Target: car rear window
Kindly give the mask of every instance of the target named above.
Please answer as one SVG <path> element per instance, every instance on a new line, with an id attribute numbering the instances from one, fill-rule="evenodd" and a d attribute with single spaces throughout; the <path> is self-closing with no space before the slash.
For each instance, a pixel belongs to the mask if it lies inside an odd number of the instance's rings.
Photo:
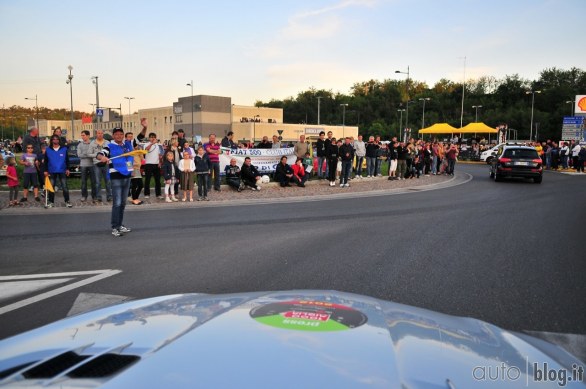
<path id="1" fill-rule="evenodd" d="M 526 149 L 506 149 L 503 156 L 505 157 L 512 158 L 523 158 L 532 159 L 539 158 L 538 154 L 536 150 Z"/>

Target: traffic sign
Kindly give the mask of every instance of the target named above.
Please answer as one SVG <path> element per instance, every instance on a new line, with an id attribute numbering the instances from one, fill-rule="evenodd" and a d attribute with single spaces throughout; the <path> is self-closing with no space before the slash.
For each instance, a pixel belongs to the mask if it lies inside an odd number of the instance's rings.
<path id="1" fill-rule="evenodd" d="M 580 116 L 576 116 L 572 117 L 564 117 L 563 120 L 563 124 L 583 124 L 584 122 L 584 117 Z"/>
<path id="2" fill-rule="evenodd" d="M 103 116 L 104 112 L 104 110 L 102 109 L 96 109 L 96 115 L 99 116 Z"/>

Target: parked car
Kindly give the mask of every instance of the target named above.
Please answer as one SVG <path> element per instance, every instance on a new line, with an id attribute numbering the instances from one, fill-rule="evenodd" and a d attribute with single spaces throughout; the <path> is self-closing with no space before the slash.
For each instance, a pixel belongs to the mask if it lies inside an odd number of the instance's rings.
<path id="1" fill-rule="evenodd" d="M 543 174 L 542 161 L 534 147 L 511 145 L 505 145 L 500 147 L 495 156 L 491 161 L 490 176 L 497 182 L 501 181 L 505 178 L 517 177 L 520 178 L 529 178 L 533 179 L 534 183 L 541 183 Z"/>
<path id="2" fill-rule="evenodd" d="M 70 172 L 70 175 L 77 176 L 81 175 L 80 163 L 80 159 L 77 154 L 77 147 L 80 141 L 72 141 L 67 145 L 68 151 L 68 159 L 69 161 L 68 168 Z"/>

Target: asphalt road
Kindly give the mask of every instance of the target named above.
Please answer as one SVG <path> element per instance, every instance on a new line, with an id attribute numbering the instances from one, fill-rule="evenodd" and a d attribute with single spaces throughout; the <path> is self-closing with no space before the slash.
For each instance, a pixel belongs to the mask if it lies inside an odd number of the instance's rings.
<path id="1" fill-rule="evenodd" d="M 473 175 L 473 180 L 462 185 L 437 190 L 396 195 L 319 201 L 214 207 L 128 212 L 125 223 L 134 231 L 118 240 L 109 235 L 109 213 L 34 214 L 23 216 L 0 215 L 1 276 L 117 269 L 120 273 L 52 297 L 0 314 L 0 339 L 66 316 L 80 293 L 97 293 L 138 298 L 186 292 L 221 293 L 262 290 L 329 289 L 358 293 L 456 315 L 476 317 L 508 329 L 586 334 L 586 178 L 546 172 L 543 183 L 538 185 L 528 181 L 492 182 L 485 166 L 459 164 L 456 169 Z M 36 290 L 9 297 L 0 295 L 0 308 L 40 293 Z"/>

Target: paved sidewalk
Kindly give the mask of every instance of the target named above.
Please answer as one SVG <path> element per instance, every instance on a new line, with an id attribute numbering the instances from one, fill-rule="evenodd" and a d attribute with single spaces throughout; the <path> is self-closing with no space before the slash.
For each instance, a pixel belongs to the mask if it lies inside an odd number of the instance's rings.
<path id="1" fill-rule="evenodd" d="M 128 203 L 127 208 L 147 208 L 154 205 L 158 207 L 199 206 L 206 204 L 222 202 L 229 202 L 237 200 L 295 198 L 338 195 L 343 194 L 360 193 L 392 191 L 399 189 L 405 189 L 445 183 L 453 178 L 448 176 L 431 176 L 397 181 L 390 181 L 385 177 L 354 179 L 350 181 L 350 187 L 340 188 L 339 183 L 334 187 L 330 187 L 327 180 L 313 179 L 307 182 L 305 188 L 295 186 L 282 188 L 278 184 L 273 182 L 263 185 L 261 191 L 254 191 L 246 189 L 239 193 L 226 185 L 222 186 L 220 191 L 211 190 L 208 195 L 210 201 L 181 202 L 182 192 L 178 197 L 181 201 L 173 203 L 167 203 L 163 200 L 157 199 L 154 195 L 154 190 L 151 190 L 151 197 L 146 200 L 142 194 L 140 198 L 144 203 L 138 206 Z M 0 208 L 4 213 L 8 213 L 12 210 L 24 211 L 44 208 L 44 197 L 40 203 L 35 200 L 30 193 L 28 201 L 17 206 L 8 207 L 8 192 L 2 191 L 0 195 Z M 82 202 L 80 190 L 71 190 L 70 197 L 74 209 L 98 210 L 104 208 L 111 209 L 111 202 L 93 203 L 92 201 Z M 65 208 L 62 192 L 58 191 L 55 196 L 55 208 Z M 194 194 L 196 201 L 197 197 L 197 187 L 195 187 Z M 22 197 L 22 190 L 19 190 L 19 197 Z"/>

